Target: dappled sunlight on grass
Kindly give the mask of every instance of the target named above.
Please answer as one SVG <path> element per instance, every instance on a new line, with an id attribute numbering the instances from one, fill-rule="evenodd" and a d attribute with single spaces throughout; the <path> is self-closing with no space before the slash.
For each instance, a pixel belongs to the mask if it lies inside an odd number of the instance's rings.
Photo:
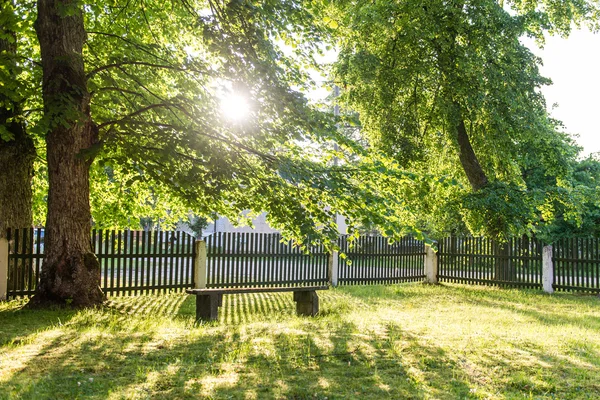
<path id="1" fill-rule="evenodd" d="M 112 298 L 102 310 L 21 310 L 22 302 L 5 303 L 0 310 L 0 398 L 95 398 L 99 399 L 184 398 L 331 398 L 440 398 L 600 398 L 600 299 L 562 294 L 549 296 L 534 292 L 454 285 L 436 286 L 409 284 L 392 286 L 349 287 L 320 292 L 321 312 L 316 318 L 297 317 L 291 293 L 225 295 L 219 321 L 196 324 L 194 298 L 178 293 L 150 296 Z"/>

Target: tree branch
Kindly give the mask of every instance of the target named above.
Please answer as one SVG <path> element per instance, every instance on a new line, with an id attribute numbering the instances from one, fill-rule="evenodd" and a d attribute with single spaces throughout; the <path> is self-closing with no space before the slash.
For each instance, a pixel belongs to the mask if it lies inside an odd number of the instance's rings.
<path id="1" fill-rule="evenodd" d="M 169 103 L 156 103 L 142 108 L 121 118 L 118 120 L 105 122 L 98 125 L 98 129 L 105 128 L 107 126 L 119 124 L 125 122 L 135 116 L 144 113 L 144 112 L 158 108 L 168 108 L 174 106 Z"/>
<path id="2" fill-rule="evenodd" d="M 105 87 L 102 87 L 90 93 L 91 96 L 99 92 L 108 91 L 115 91 L 129 94 L 140 97 L 143 97 L 143 94 L 139 92 L 122 88 L 114 86 L 109 86 Z"/>
<path id="3" fill-rule="evenodd" d="M 145 66 L 153 68 L 168 69 L 187 73 L 192 72 L 203 74 L 210 74 L 210 72 L 206 70 L 189 69 L 172 65 L 158 64 L 148 62 L 138 61 L 123 61 L 123 62 L 108 64 L 97 68 L 91 71 L 86 75 L 88 79 L 92 78 L 93 76 L 102 71 L 107 70 L 113 68 L 119 68 L 126 65 L 136 65 Z"/>

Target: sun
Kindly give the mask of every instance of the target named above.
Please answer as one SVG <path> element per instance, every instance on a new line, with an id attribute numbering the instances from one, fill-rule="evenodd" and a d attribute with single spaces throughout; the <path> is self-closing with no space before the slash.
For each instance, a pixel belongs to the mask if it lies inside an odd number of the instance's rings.
<path id="1" fill-rule="evenodd" d="M 246 119 L 250 112 L 250 107 L 247 99 L 243 96 L 235 93 L 231 93 L 222 98 L 221 103 L 221 112 L 224 117 L 229 120 L 233 122 L 240 122 Z"/>

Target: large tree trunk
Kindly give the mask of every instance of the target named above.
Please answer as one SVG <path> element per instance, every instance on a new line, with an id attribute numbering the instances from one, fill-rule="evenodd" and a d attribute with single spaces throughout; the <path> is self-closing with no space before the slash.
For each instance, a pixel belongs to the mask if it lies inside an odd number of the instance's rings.
<path id="1" fill-rule="evenodd" d="M 17 81 L 17 58 L 17 39 L 15 31 L 17 20 L 12 0 L 0 0 L 0 20 L 4 22 L 0 29 L 0 63 L 2 70 L 0 77 L 6 83 L 0 90 L 0 125 L 3 129 L 0 133 L 0 238 L 6 237 L 8 228 L 15 229 L 28 228 L 32 226 L 32 194 L 31 183 L 33 175 L 33 165 L 36 154 L 35 146 L 32 140 L 27 134 L 25 124 L 21 117 L 23 99 L 20 95 L 20 91 L 9 85 Z M 29 286 L 28 278 L 36 279 L 32 271 L 26 271 L 32 266 L 27 260 L 20 260 L 8 272 L 8 285 L 9 289 Z M 31 237 L 21 235 L 21 242 L 26 248 Z"/>
<path id="2" fill-rule="evenodd" d="M 7 119 L 13 118 L 13 110 L 8 110 L 0 107 L 0 125 L 7 127 L 9 132 L 14 135 L 14 139 L 5 141 L 0 138 L 0 238 L 6 237 L 7 228 L 27 228 L 32 226 L 32 195 L 31 182 L 33 175 L 33 164 L 36 154 L 33 142 L 26 134 L 22 123 L 6 123 Z M 0 103 L 4 100 L 0 96 Z"/>
<path id="3" fill-rule="evenodd" d="M 94 144 L 97 139 L 97 130 L 90 117 L 90 100 L 84 68 L 82 49 L 86 38 L 82 12 L 76 0 L 38 0 L 38 16 L 35 26 L 39 41 L 42 59 L 44 113 L 50 124 L 46 139 L 49 187 L 45 243 L 45 255 L 39 289 L 32 300 L 32 305 L 55 304 L 70 304 L 77 307 L 85 307 L 102 303 L 105 297 L 100 288 L 100 268 L 98 260 L 92 251 L 90 234 L 91 228 L 91 215 L 89 201 L 89 168 L 91 160 L 83 158 L 81 152 Z"/>

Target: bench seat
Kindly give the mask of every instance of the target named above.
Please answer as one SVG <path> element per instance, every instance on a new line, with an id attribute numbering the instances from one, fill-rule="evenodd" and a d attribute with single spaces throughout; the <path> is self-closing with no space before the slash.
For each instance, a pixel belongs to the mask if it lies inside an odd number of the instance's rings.
<path id="1" fill-rule="evenodd" d="M 288 292 L 293 292 L 293 298 L 296 303 L 296 310 L 298 315 L 315 316 L 319 310 L 319 301 L 316 290 L 327 290 L 329 286 L 308 286 L 304 287 L 259 287 L 225 288 L 189 289 L 185 291 L 189 294 L 196 296 L 196 320 L 218 320 L 218 309 L 222 304 L 222 298 L 224 294 L 261 293 Z"/>

